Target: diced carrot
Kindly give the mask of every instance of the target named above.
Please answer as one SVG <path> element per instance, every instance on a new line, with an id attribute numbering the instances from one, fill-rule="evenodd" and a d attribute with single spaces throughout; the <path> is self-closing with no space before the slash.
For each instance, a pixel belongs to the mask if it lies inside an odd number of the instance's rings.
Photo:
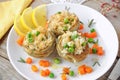
<path id="1" fill-rule="evenodd" d="M 91 73 L 93 70 L 91 67 L 87 66 L 86 66 L 85 70 L 87 73 Z"/>
<path id="2" fill-rule="evenodd" d="M 47 29 L 48 27 L 48 21 L 45 26 Z"/>
<path id="3" fill-rule="evenodd" d="M 93 33 L 90 33 L 86 36 L 89 38 L 93 38 L 97 37 L 97 33 L 95 32 L 91 32 Z"/>
<path id="4" fill-rule="evenodd" d="M 78 67 L 78 73 L 82 75 L 83 75 L 87 73 L 91 73 L 93 71 L 92 67 L 90 67 L 86 65 L 82 65 Z"/>
<path id="5" fill-rule="evenodd" d="M 92 48 L 96 48 L 98 51 L 98 46 L 99 48 L 98 44 L 93 44 Z"/>
<path id="6" fill-rule="evenodd" d="M 61 76 L 61 80 L 67 80 L 67 75 L 63 73 Z"/>
<path id="7" fill-rule="evenodd" d="M 42 75 L 40 76 L 47 77 L 48 76 L 44 70 L 41 70 L 40 74 Z"/>
<path id="8" fill-rule="evenodd" d="M 45 67 L 49 67 L 50 66 L 50 62 L 46 60 L 40 60 L 39 63 L 39 65 Z"/>
<path id="9" fill-rule="evenodd" d="M 32 62 L 32 58 L 28 57 L 26 60 L 26 63 L 31 64 Z"/>
<path id="10" fill-rule="evenodd" d="M 20 36 L 17 41 L 17 42 L 21 47 L 22 45 L 24 40 L 24 36 Z"/>
<path id="11" fill-rule="evenodd" d="M 103 48 L 102 47 L 98 47 L 98 49 L 97 54 L 101 56 L 104 54 Z"/>
<path id="12" fill-rule="evenodd" d="M 89 51 L 90 54 L 92 54 L 92 48 L 90 48 Z"/>
<path id="13" fill-rule="evenodd" d="M 88 37 L 88 32 L 85 32 L 84 35 L 86 37 Z"/>
<path id="14" fill-rule="evenodd" d="M 48 76 L 50 74 L 50 70 L 48 69 L 45 70 L 45 71 Z"/>
<path id="15" fill-rule="evenodd" d="M 86 74 L 85 67 L 87 66 L 83 65 L 78 68 L 78 73 L 82 75 Z"/>
<path id="16" fill-rule="evenodd" d="M 69 74 L 69 70 L 70 71 L 68 67 L 64 67 L 63 70 L 64 75 L 65 74 Z"/>
<path id="17" fill-rule="evenodd" d="M 84 28 L 83 24 L 80 24 L 79 29 L 80 30 L 82 30 Z"/>
<path id="18" fill-rule="evenodd" d="M 31 68 L 33 72 L 38 72 L 38 69 L 36 65 L 32 65 Z"/>
<path id="19" fill-rule="evenodd" d="M 48 69 L 44 70 L 41 70 L 40 75 L 41 73 L 41 76 L 45 77 L 49 76 L 50 72 L 50 70 Z"/>

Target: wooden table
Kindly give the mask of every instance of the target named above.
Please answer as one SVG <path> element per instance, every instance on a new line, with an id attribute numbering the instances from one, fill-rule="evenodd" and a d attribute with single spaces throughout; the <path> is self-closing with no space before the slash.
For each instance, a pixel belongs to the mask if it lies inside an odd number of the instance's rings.
<path id="1" fill-rule="evenodd" d="M 9 33 L 9 30 L 5 35 L 0 41 L 0 80 L 27 80 L 24 78 L 14 69 L 9 60 L 8 57 L 6 49 L 6 45 L 7 37 Z M 110 12 L 106 14 L 106 18 L 108 18 L 113 25 L 117 32 L 119 40 L 120 40 L 120 9 L 117 11 L 114 10 L 115 8 L 112 10 L 114 11 L 110 11 Z M 101 4 L 105 2 L 105 0 L 101 1 L 103 0 L 89 0 L 84 3 L 82 4 L 88 6 L 94 9 L 95 9 L 100 12 L 101 8 L 101 6 L 100 8 Z M 103 75 L 103 76 L 98 79 L 99 80 L 106 80 L 111 72 L 117 61 L 119 57 L 117 57 L 113 65 L 109 70 L 108 72 Z M 45 3 L 50 3 L 50 0 L 35 0 L 36 2 L 39 1 L 41 2 L 37 3 L 37 5 Z M 36 4 L 33 2 L 32 5 L 33 6 Z M 0 0 L 1 1 L 7 1 L 5 0 Z M 118 52 L 119 53 L 120 55 L 120 52 Z M 109 1 L 111 0 L 107 0 Z"/>

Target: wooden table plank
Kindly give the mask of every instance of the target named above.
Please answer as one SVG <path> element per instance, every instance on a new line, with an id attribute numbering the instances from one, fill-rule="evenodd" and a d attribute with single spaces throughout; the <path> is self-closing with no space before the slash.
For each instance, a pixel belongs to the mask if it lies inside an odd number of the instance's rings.
<path id="1" fill-rule="evenodd" d="M 0 80 L 27 80 L 24 78 L 17 72 L 15 70 L 9 61 L 4 58 L 0 56 Z"/>
<path id="2" fill-rule="evenodd" d="M 27 80 L 21 76 L 13 67 L 9 61 L 8 57 L 6 53 L 7 53 L 6 48 L 6 39 L 7 41 L 8 32 L 2 39 L 1 41 L 0 39 L 0 80 Z M 120 30 L 119 25 L 120 27 L 120 21 L 119 23 L 120 19 L 120 13 L 114 13 L 119 16 L 117 18 L 113 18 L 112 16 L 108 16 L 114 14 L 112 13 L 110 14 L 108 14 L 107 18 L 109 19 L 115 28 L 117 32 L 119 40 L 120 40 Z M 100 11 L 100 6 L 101 4 L 102 3 L 98 2 L 102 0 L 90 0 L 87 2 L 83 4 L 87 6 L 88 6 L 97 10 L 98 11 Z M 106 80 L 108 77 L 110 73 L 117 61 L 118 60 L 116 60 L 110 70 L 104 75 L 97 80 Z M 35 0 L 37 3 L 38 1 L 37 5 L 39 5 L 45 3 L 50 3 L 50 0 Z M 31 5 L 34 7 L 35 7 L 36 3 L 35 5 L 35 2 Z M 0 1 L 4 1 L 2 0 L 0 0 Z M 40 1 L 42 2 L 39 2 Z"/>

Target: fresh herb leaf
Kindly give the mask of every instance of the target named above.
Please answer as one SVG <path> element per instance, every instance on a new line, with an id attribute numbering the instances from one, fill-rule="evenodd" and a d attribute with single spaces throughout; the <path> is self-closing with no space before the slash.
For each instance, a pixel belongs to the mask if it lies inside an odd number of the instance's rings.
<path id="1" fill-rule="evenodd" d="M 31 37 L 32 38 L 28 38 L 28 42 L 30 43 L 34 42 L 34 39 Z"/>
<path id="2" fill-rule="evenodd" d="M 46 39 L 43 38 L 40 40 L 44 41 Z"/>
<path id="3" fill-rule="evenodd" d="M 72 44 L 68 47 L 75 48 L 75 44 Z"/>
<path id="4" fill-rule="evenodd" d="M 25 63 L 26 63 L 24 59 L 20 57 L 20 61 L 19 59 L 18 62 Z"/>
<path id="5" fill-rule="evenodd" d="M 76 40 L 74 39 L 78 38 L 79 35 L 77 34 L 73 35 L 71 37 L 72 40 Z"/>
<path id="6" fill-rule="evenodd" d="M 94 23 L 94 19 L 93 19 L 89 22 L 88 27 L 92 27 L 90 26 Z"/>
<path id="7" fill-rule="evenodd" d="M 86 46 L 87 42 L 84 42 L 80 45 L 85 46 Z"/>
<path id="8" fill-rule="evenodd" d="M 61 14 L 60 10 L 59 12 L 56 13 Z"/>
<path id="9" fill-rule="evenodd" d="M 37 37 L 40 33 L 40 31 L 36 31 L 36 35 Z"/>
<path id="10" fill-rule="evenodd" d="M 70 47 L 67 45 L 67 43 L 62 47 L 66 48 Z"/>
<path id="11" fill-rule="evenodd" d="M 98 39 L 92 43 L 97 44 L 98 44 L 99 40 Z"/>
<path id="12" fill-rule="evenodd" d="M 95 62 L 94 63 L 92 66 L 94 67 L 97 63 L 99 67 L 100 66 L 101 66 L 99 62 L 97 61 Z"/>
<path id="13" fill-rule="evenodd" d="M 82 23 L 84 22 L 80 21 L 81 24 L 84 24 Z"/>
<path id="14" fill-rule="evenodd" d="M 65 25 L 63 28 L 64 31 L 67 31 L 68 29 L 67 25 L 66 27 Z"/>

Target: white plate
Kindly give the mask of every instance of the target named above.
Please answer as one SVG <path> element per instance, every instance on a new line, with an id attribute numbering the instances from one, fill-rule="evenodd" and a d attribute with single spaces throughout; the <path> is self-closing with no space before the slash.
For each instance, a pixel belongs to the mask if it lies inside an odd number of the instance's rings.
<path id="1" fill-rule="evenodd" d="M 59 11 L 60 11 L 64 10 L 66 6 L 69 7 L 70 7 L 70 12 L 74 12 L 85 25 L 86 27 L 88 23 L 88 20 L 94 19 L 96 23 L 95 26 L 95 28 L 98 34 L 99 42 L 100 45 L 103 46 L 105 53 L 105 55 L 101 57 L 94 55 L 90 55 L 83 61 L 78 64 L 74 64 L 69 62 L 62 59 L 62 63 L 59 65 L 53 67 L 49 67 L 49 68 L 55 75 L 55 80 L 61 80 L 60 75 L 62 72 L 62 68 L 63 66 L 70 67 L 72 68 L 70 69 L 75 71 L 75 76 L 73 77 L 68 77 L 69 80 L 94 80 L 98 78 L 104 74 L 112 65 L 117 55 L 118 49 L 118 39 L 115 31 L 111 23 L 102 15 L 98 12 L 88 7 L 82 5 L 66 3 L 67 4 L 51 4 L 47 5 L 48 17 L 48 18 L 53 14 Z M 9 34 L 7 42 L 7 51 L 10 61 L 14 67 L 21 75 L 30 80 L 54 80 L 49 78 L 49 77 L 44 78 L 40 76 L 40 72 L 36 73 L 35 73 L 31 71 L 31 67 L 30 65 L 17 62 L 17 61 L 20 57 L 25 58 L 29 56 L 25 52 L 22 47 L 19 46 L 16 42 L 18 36 L 14 30 L 13 28 L 12 28 Z M 97 66 L 93 67 L 94 71 L 90 74 L 82 75 L 78 75 L 77 70 L 77 66 L 82 64 L 86 64 L 90 66 L 92 66 L 93 63 L 92 58 L 94 58 L 96 57 L 98 58 L 101 65 L 102 66 L 95 65 Z M 34 62 L 37 66 L 39 66 L 39 69 L 44 69 L 37 64 L 40 59 L 33 58 Z M 46 59 L 50 60 L 53 64 L 52 59 L 58 54 L 53 54 L 47 58 Z"/>

